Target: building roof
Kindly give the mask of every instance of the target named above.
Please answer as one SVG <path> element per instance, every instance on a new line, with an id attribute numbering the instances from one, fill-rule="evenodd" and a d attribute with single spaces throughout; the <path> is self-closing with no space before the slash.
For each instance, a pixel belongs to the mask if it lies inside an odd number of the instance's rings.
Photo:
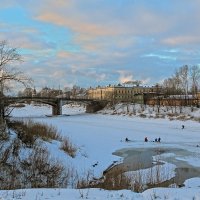
<path id="1" fill-rule="evenodd" d="M 111 86 L 107 86 L 101 87 L 91 88 L 88 90 L 93 89 L 91 90 L 100 89 L 115 88 L 123 88 L 127 89 L 136 88 L 142 88 L 140 89 L 147 88 L 154 88 L 157 86 L 129 86 L 117 85 L 113 85 Z"/>

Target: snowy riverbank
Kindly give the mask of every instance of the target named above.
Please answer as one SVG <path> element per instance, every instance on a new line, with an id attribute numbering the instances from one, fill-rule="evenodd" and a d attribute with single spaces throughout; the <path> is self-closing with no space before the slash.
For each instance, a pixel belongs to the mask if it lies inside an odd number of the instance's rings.
<path id="1" fill-rule="evenodd" d="M 56 126 L 63 136 L 69 137 L 74 144 L 78 146 L 79 152 L 75 158 L 71 158 L 59 150 L 55 143 L 47 144 L 52 155 L 66 164 L 70 164 L 76 168 L 80 174 L 88 170 L 92 171 L 96 177 L 101 176 L 102 172 L 114 161 L 122 161 L 122 158 L 111 154 L 117 150 L 125 148 L 151 148 L 158 147 L 187 149 L 193 156 L 184 156 L 177 155 L 177 159 L 183 160 L 192 166 L 200 166 L 200 149 L 196 146 L 200 144 L 200 127 L 199 123 L 191 120 L 185 121 L 171 120 L 167 119 L 141 118 L 124 114 L 116 115 L 105 114 L 111 111 L 104 111 L 98 114 L 86 114 L 84 108 L 78 107 L 64 106 L 63 111 L 64 116 L 50 117 L 45 116 L 51 114 L 51 107 L 37 107 L 27 106 L 20 109 L 15 109 L 13 113 L 13 117 L 25 117 L 32 118 L 37 121 L 43 122 Z M 186 182 L 186 186 L 180 189 L 176 188 L 156 188 L 148 190 L 140 194 L 125 190 L 119 191 L 108 191 L 96 189 L 75 190 L 67 189 L 35 189 L 15 191 L 1 191 L 0 193 L 3 199 L 11 199 L 14 195 L 13 199 L 17 199 L 17 192 L 22 200 L 31 199 L 29 195 L 35 199 L 80 199 L 81 197 L 91 199 L 155 199 L 159 197 L 162 199 L 194 199 L 200 197 L 200 179 L 192 179 Z M 161 137 L 161 143 L 148 142 L 144 143 L 144 137 L 148 137 L 151 142 L 156 138 Z M 128 143 L 124 141 L 126 137 L 133 141 Z M 180 129 L 183 123 L 185 126 L 185 130 Z M 195 111 L 197 117 L 200 117 L 198 114 L 199 111 Z M 93 165 L 98 162 L 98 166 L 93 167 Z M 173 171 L 173 168 L 168 169 Z"/>

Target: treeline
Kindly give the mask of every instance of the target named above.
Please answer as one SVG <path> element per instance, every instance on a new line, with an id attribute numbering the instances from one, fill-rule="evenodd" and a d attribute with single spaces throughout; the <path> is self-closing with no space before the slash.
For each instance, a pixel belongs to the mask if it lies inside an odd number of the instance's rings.
<path id="1" fill-rule="evenodd" d="M 170 77 L 164 80 L 162 84 L 162 92 L 163 92 L 168 95 L 186 95 L 191 94 L 195 96 L 199 90 L 200 76 L 200 67 L 197 65 L 192 66 L 184 65 L 176 70 L 174 74 Z"/>

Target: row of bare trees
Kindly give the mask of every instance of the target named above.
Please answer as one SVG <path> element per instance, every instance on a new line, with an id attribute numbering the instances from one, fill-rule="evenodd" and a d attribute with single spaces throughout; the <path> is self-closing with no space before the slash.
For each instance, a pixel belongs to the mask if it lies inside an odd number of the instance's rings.
<path id="1" fill-rule="evenodd" d="M 156 106 L 157 111 L 158 113 L 160 112 L 160 108 L 164 105 L 166 105 L 167 109 L 171 109 L 173 114 L 173 109 L 175 109 L 174 113 L 175 112 L 177 112 L 178 107 L 181 114 L 184 106 L 191 106 L 191 109 L 193 109 L 193 105 L 198 106 L 198 100 L 197 93 L 199 92 L 200 80 L 200 67 L 197 65 L 192 66 L 184 65 L 176 70 L 174 74 L 171 77 L 164 80 L 161 86 L 157 88 L 157 95 L 155 99 L 156 100 L 153 105 Z"/>
<path id="2" fill-rule="evenodd" d="M 192 66 L 184 65 L 175 71 L 175 72 L 171 77 L 166 79 L 163 83 L 163 87 L 165 94 L 170 95 L 180 94 L 185 95 L 191 94 L 195 97 L 199 89 L 200 83 L 200 67 L 197 65 Z"/>

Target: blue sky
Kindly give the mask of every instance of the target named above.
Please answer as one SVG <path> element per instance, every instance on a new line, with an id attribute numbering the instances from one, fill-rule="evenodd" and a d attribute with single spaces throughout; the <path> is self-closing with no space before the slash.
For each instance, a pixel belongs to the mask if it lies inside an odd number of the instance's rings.
<path id="1" fill-rule="evenodd" d="M 77 85 L 84 87 L 122 83 L 131 80 L 142 80 L 145 85 L 151 85 L 161 82 L 172 75 L 176 69 L 184 65 L 200 65 L 200 0 L 55 0 L 8 0 L 6 1 L 0 0 L 0 40 L 7 40 L 11 46 L 19 48 L 20 52 L 24 58 L 24 62 L 18 68 L 33 78 L 35 87 L 39 88 L 47 86 L 56 88 Z"/>

